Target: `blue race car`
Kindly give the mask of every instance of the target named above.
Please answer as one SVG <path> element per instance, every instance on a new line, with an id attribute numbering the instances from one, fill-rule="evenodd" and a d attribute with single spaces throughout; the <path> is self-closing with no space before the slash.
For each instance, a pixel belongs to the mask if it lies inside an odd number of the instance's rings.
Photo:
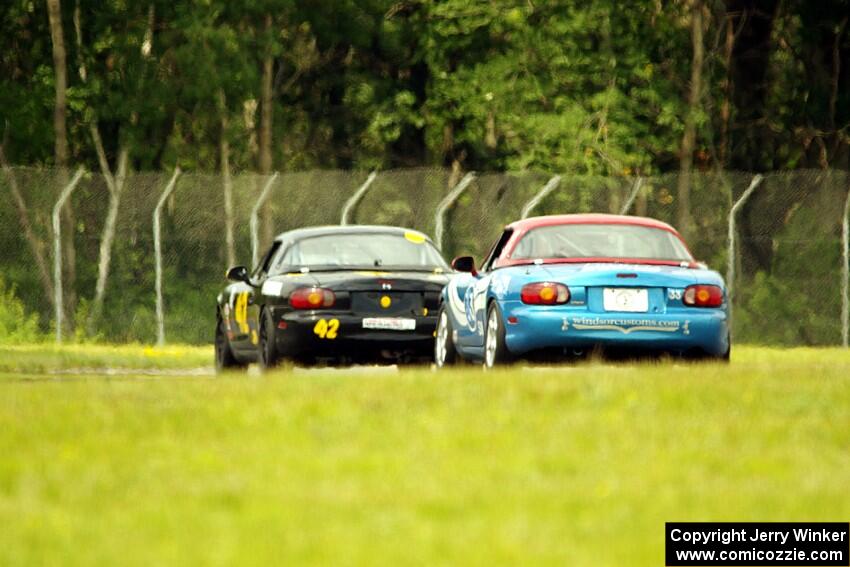
<path id="1" fill-rule="evenodd" d="M 537 354 L 560 359 L 576 358 L 601 349 L 603 353 L 632 355 L 666 353 L 687 357 L 728 360 L 731 349 L 725 284 L 721 276 L 695 260 L 675 228 L 650 218 L 597 214 L 546 216 L 526 219 L 507 225 L 478 271 L 471 256 L 456 257 L 451 266 L 458 272 L 442 292 L 435 342 L 435 362 L 441 367 L 462 359 L 483 360 L 486 367 Z"/>

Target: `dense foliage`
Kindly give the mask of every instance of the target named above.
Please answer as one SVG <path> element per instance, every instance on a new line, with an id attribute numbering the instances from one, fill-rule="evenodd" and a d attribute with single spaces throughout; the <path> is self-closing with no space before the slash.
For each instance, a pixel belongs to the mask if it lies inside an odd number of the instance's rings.
<path id="1" fill-rule="evenodd" d="M 99 166 L 88 125 L 98 124 L 109 161 L 115 161 L 120 143 L 127 145 L 132 169 L 197 168 L 211 170 L 220 167 L 220 136 L 227 136 L 235 169 L 359 168 L 438 165 L 480 170 L 529 168 L 607 174 L 635 171 L 654 173 L 678 169 L 684 125 L 692 117 L 697 132 L 692 158 L 697 167 L 764 170 L 804 167 L 847 167 L 850 112 L 850 44 L 847 1 L 761 0 L 594 1 L 344 0 L 206 0 L 130 2 L 119 0 L 62 0 L 60 13 L 67 67 L 68 160 L 95 169 Z M 5 122 L 7 159 L 18 164 L 50 163 L 55 159 L 53 118 L 56 82 L 47 4 L 60 1 L 10 0 L 0 16 L 0 128 Z M 692 98 L 696 16 L 701 30 L 699 92 Z M 264 80 L 270 79 L 269 138 L 262 136 Z M 261 163 L 267 139 L 271 166 Z"/>
<path id="2" fill-rule="evenodd" d="M 27 313 L 23 304 L 16 294 L 14 287 L 9 287 L 0 276 L 0 341 L 4 344 L 31 343 L 40 340 L 37 316 Z"/>

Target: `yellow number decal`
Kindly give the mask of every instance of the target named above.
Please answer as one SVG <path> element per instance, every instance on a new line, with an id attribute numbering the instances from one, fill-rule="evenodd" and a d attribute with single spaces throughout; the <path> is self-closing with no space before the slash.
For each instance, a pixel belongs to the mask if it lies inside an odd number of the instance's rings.
<path id="1" fill-rule="evenodd" d="M 247 311 L 248 303 L 248 292 L 242 292 L 237 295 L 234 308 L 234 318 L 239 328 L 241 333 L 246 334 L 249 332 L 248 317 Z"/>
<path id="2" fill-rule="evenodd" d="M 332 340 L 338 337 L 337 335 L 340 323 L 339 323 L 338 319 L 332 319 L 328 321 L 328 327 L 327 331 L 326 338 Z"/>
<path id="3" fill-rule="evenodd" d="M 338 337 L 339 322 L 338 319 L 332 319 L 328 320 L 324 319 L 319 319 L 314 326 L 313 331 L 319 338 L 332 340 Z"/>

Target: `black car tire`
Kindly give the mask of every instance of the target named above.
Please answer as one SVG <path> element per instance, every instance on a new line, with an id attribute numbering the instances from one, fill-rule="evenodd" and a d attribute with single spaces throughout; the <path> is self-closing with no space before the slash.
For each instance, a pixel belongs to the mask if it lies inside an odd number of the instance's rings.
<path id="1" fill-rule="evenodd" d="M 450 318 L 445 306 L 441 306 L 438 313 L 434 353 L 434 361 L 437 368 L 453 365 L 457 363 L 459 356 L 453 338 L 453 330 Z"/>
<path id="2" fill-rule="evenodd" d="M 223 321 L 218 317 L 215 334 L 215 367 L 217 372 L 221 372 L 229 370 L 243 369 L 247 367 L 247 364 L 238 360 L 233 353 L 229 341 L 223 328 Z"/>
<path id="3" fill-rule="evenodd" d="M 275 368 L 280 363 L 281 355 L 277 350 L 275 338 L 276 328 L 273 318 L 270 311 L 264 309 L 260 319 L 258 348 L 259 350 L 257 359 L 261 369 L 268 370 Z"/>
<path id="4" fill-rule="evenodd" d="M 489 306 L 487 313 L 487 318 L 485 327 L 484 346 L 484 367 L 489 368 L 508 363 L 512 361 L 512 357 L 506 346 L 505 337 L 506 332 L 505 329 L 504 319 L 498 306 L 494 300 Z"/>

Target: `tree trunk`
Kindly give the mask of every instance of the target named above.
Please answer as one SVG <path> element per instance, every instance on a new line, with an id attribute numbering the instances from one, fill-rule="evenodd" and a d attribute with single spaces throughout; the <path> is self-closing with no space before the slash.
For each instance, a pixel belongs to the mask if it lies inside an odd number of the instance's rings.
<path id="1" fill-rule="evenodd" d="M 489 149 L 494 150 L 497 146 L 498 142 L 496 130 L 496 122 L 495 113 L 492 109 L 488 111 L 486 123 L 485 146 Z"/>
<path id="2" fill-rule="evenodd" d="M 62 24 L 60 0 L 47 0 L 50 28 L 51 33 L 55 83 L 54 124 L 55 144 L 54 149 L 56 166 L 62 168 L 67 167 L 68 148 L 66 122 L 67 110 L 66 100 L 67 80 L 66 54 Z"/>
<path id="3" fill-rule="evenodd" d="M 77 51 L 76 52 L 77 56 L 78 72 L 81 79 L 84 83 L 87 81 L 87 74 L 82 52 L 81 19 L 81 12 L 79 2 L 79 0 L 76 0 L 73 16 L 73 21 L 74 25 Z"/>
<path id="4" fill-rule="evenodd" d="M 773 40 L 773 29 L 778 10 L 782 4 L 779 0 L 726 0 L 726 13 L 745 20 L 734 42 L 730 64 L 732 106 L 734 110 L 734 119 L 729 127 L 735 136 L 735 152 L 727 151 L 727 160 L 729 168 L 751 171 L 761 171 L 772 168 L 776 153 L 773 148 L 774 136 L 765 119 L 772 111 L 770 105 L 766 103 L 770 86 L 768 75 L 770 62 L 777 45 Z"/>
<path id="5" fill-rule="evenodd" d="M 272 154 L 273 96 L 273 58 L 271 46 L 267 46 L 262 68 L 261 92 L 260 101 L 261 108 L 259 146 L 259 172 L 265 176 L 270 175 L 272 168 Z M 270 200 L 263 207 L 263 237 L 261 247 L 265 247 L 272 240 L 274 232 L 271 213 Z M 267 14 L 265 21 L 266 37 L 270 36 L 272 27 L 272 16 Z"/>
<path id="6" fill-rule="evenodd" d="M 114 241 L 121 195 L 123 191 L 127 171 L 128 151 L 124 144 L 119 145 L 119 149 L 115 177 L 110 168 L 100 134 L 96 118 L 92 118 L 89 127 L 101 171 L 109 193 L 109 200 L 107 214 L 101 234 L 101 241 L 99 251 L 98 274 L 95 287 L 95 293 L 87 323 L 89 333 L 93 334 L 102 313 L 106 287 L 110 270 L 112 246 Z M 83 82 L 87 82 L 87 72 L 82 54 L 82 38 L 79 0 L 77 0 L 73 16 L 79 62 L 79 74 Z M 151 7 L 149 11 L 149 26 L 152 26 L 153 12 Z"/>
<path id="7" fill-rule="evenodd" d="M 696 118 L 701 106 L 702 77 L 704 57 L 702 0 L 693 0 L 691 4 L 691 28 L 693 53 L 692 58 L 690 86 L 685 122 L 680 151 L 680 172 L 678 178 L 677 197 L 678 203 L 677 218 L 678 228 L 686 237 L 690 236 L 692 229 L 692 221 L 690 203 L 690 195 L 693 160 L 696 138 Z"/>
<path id="8" fill-rule="evenodd" d="M 647 189 L 645 185 L 638 192 L 636 196 L 635 202 L 634 206 L 636 215 L 643 217 L 647 216 L 648 203 L 647 200 Z"/>
<path id="9" fill-rule="evenodd" d="M 730 144 L 729 137 L 729 127 L 731 115 L 731 98 L 732 94 L 731 67 L 735 36 L 734 23 L 733 19 L 731 15 L 726 15 L 724 54 L 724 59 L 725 75 L 721 84 L 723 95 L 720 110 L 720 137 L 716 164 L 718 169 L 725 169 L 728 150 Z"/>
<path id="10" fill-rule="evenodd" d="M 109 201 L 107 215 L 101 235 L 99 254 L 98 274 L 94 297 L 88 323 L 89 332 L 93 334 L 96 325 L 102 313 L 106 287 L 110 269 L 112 248 L 115 235 L 121 195 L 123 191 L 126 174 L 128 155 L 126 147 L 122 145 L 119 151 L 116 177 L 111 174 L 97 126 L 93 124 L 90 129 L 97 153 L 102 173 L 105 179 L 109 193 Z"/>
<path id="11" fill-rule="evenodd" d="M 52 44 L 52 51 L 54 70 L 55 96 L 53 122 L 55 140 L 54 147 L 54 160 L 56 167 L 60 168 L 59 183 L 63 186 L 69 182 L 66 169 L 68 164 L 67 113 L 67 66 L 60 0 L 47 0 L 48 13 Z M 62 209 L 65 224 L 69 230 L 63 242 L 65 292 L 67 296 L 64 301 L 70 314 L 76 312 L 76 294 L 75 290 L 76 270 L 76 260 L 74 244 L 74 232 L 73 228 L 75 224 L 72 206 L 69 200 Z M 67 322 L 72 322 L 73 318 L 65 318 Z"/>
<path id="12" fill-rule="evenodd" d="M 229 124 L 225 92 L 222 88 L 218 90 L 218 102 L 221 128 L 219 144 L 220 154 L 220 163 L 223 181 L 226 248 L 228 266 L 234 266 L 236 263 L 234 229 L 234 219 L 231 170 L 229 161 L 230 157 L 230 151 L 228 135 Z"/>
<path id="13" fill-rule="evenodd" d="M 842 137 L 836 129 L 836 109 L 839 93 L 839 89 L 841 74 L 841 50 L 842 40 L 845 28 L 848 22 L 848 17 L 845 16 L 836 29 L 834 39 L 832 50 L 832 73 L 830 89 L 828 125 L 831 131 L 830 137 L 834 140 L 833 149 L 833 159 L 841 143 Z"/>
<path id="14" fill-rule="evenodd" d="M 29 218 L 28 207 L 15 177 L 14 172 L 6 159 L 3 145 L 0 143 L 0 164 L 7 177 L 9 186 L 17 211 L 20 224 L 27 242 L 30 248 L 45 295 L 49 300 L 51 305 L 55 310 L 54 289 L 53 282 L 44 253 L 44 244 L 35 233 Z"/>

